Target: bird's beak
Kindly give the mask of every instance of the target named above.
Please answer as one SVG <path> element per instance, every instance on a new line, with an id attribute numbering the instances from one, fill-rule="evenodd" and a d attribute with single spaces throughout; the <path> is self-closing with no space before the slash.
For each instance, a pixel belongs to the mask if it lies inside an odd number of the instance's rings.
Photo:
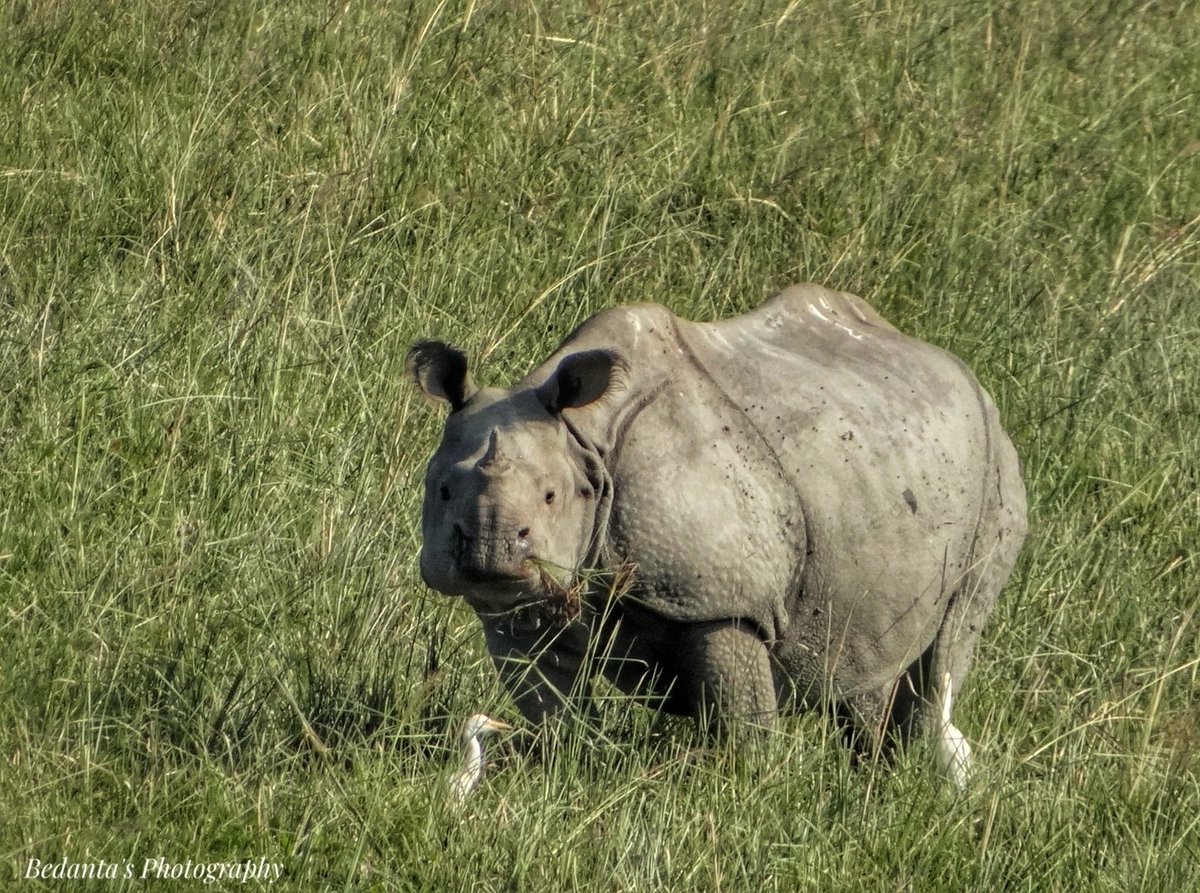
<path id="1" fill-rule="evenodd" d="M 485 728 L 494 731 L 508 731 L 513 729 L 513 726 L 500 720 L 497 720 L 489 717 L 485 724 Z"/>

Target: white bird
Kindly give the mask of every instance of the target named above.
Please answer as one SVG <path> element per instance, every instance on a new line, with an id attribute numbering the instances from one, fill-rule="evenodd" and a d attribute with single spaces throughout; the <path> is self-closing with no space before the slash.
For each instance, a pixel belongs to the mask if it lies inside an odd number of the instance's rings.
<path id="1" fill-rule="evenodd" d="M 940 735 L 937 745 L 937 751 L 939 766 L 943 774 L 949 777 L 960 791 L 966 789 L 970 776 L 971 746 L 961 732 L 951 721 L 952 695 L 952 683 L 950 673 L 944 673 L 942 680 L 942 701 Z"/>
<path id="2" fill-rule="evenodd" d="M 465 750 L 464 766 L 449 779 L 449 796 L 452 803 L 459 804 L 464 802 L 481 778 L 484 761 L 481 738 L 493 732 L 510 730 L 513 726 L 480 713 L 476 713 L 467 718 L 461 730 L 461 737 Z"/>

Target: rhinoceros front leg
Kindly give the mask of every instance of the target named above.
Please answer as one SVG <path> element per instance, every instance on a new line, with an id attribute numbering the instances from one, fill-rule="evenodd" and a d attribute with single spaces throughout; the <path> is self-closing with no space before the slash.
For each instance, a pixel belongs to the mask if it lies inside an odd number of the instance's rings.
<path id="1" fill-rule="evenodd" d="M 588 680 L 583 678 L 586 653 L 587 626 L 578 622 L 566 625 L 556 624 L 523 612 L 505 612 L 496 614 L 479 613 L 487 646 L 502 683 L 512 696 L 519 710 L 529 722 L 540 725 L 561 714 L 572 701 L 578 701 Z"/>
<path id="2" fill-rule="evenodd" d="M 690 690 L 693 711 L 699 719 L 720 735 L 750 725 L 765 728 L 773 723 L 777 710 L 777 703 L 768 650 L 753 628 L 735 621 L 716 621 L 685 626 L 683 633 L 681 675 L 691 679 Z"/>

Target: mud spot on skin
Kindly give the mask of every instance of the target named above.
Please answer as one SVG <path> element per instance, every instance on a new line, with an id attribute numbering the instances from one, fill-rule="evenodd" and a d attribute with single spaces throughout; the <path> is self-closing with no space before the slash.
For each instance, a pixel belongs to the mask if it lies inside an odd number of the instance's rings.
<path id="1" fill-rule="evenodd" d="M 903 498 L 913 514 L 917 513 L 918 506 L 916 498 L 914 494 L 910 488 L 906 488 L 903 494 Z"/>

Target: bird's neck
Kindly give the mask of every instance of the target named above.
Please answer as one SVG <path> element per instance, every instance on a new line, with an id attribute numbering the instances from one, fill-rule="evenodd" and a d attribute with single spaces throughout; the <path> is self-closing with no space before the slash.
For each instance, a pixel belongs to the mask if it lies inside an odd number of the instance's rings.
<path id="1" fill-rule="evenodd" d="M 482 767 L 483 755 L 481 744 L 477 737 L 471 737 L 466 744 L 467 754 L 463 769 L 463 774 L 472 776 L 479 772 Z"/>

